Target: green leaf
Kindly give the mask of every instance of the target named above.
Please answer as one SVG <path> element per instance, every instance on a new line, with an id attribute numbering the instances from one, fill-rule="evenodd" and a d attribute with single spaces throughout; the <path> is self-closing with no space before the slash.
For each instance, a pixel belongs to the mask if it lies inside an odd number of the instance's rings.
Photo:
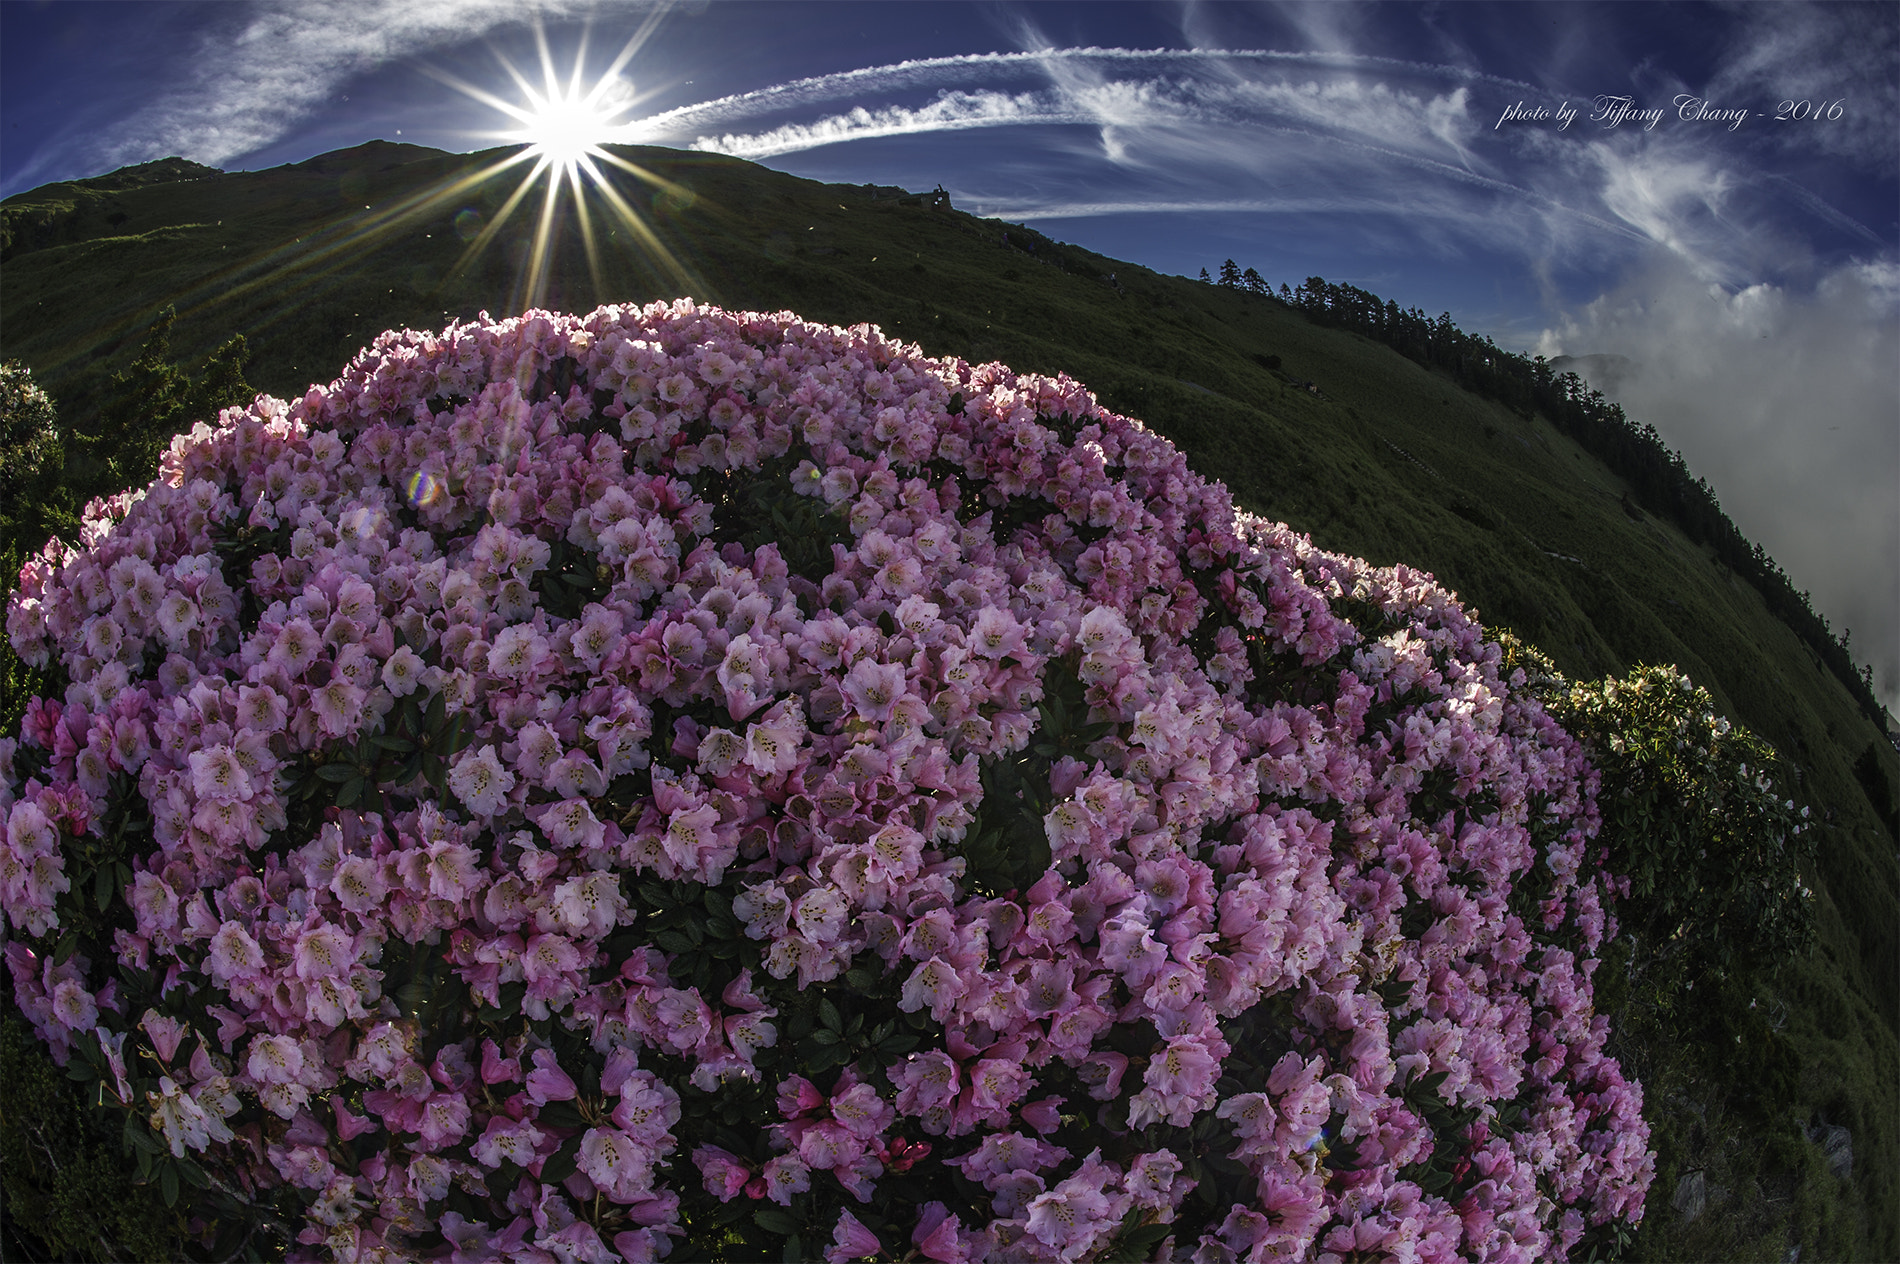
<path id="1" fill-rule="evenodd" d="M 823 1027 L 833 1032 L 840 1032 L 843 1027 L 843 1021 L 839 1011 L 829 998 L 821 998 L 819 1002 L 818 1011 L 819 1020 Z"/>
<path id="2" fill-rule="evenodd" d="M 789 1236 L 797 1233 L 800 1224 L 787 1212 L 774 1206 L 762 1206 L 755 1211 L 753 1217 L 755 1224 L 768 1232 Z"/>
<path id="3" fill-rule="evenodd" d="M 364 794 L 365 782 L 359 777 L 345 782 L 339 789 L 336 796 L 336 806 L 341 807 L 349 807 L 356 803 Z"/>
<path id="4" fill-rule="evenodd" d="M 315 770 L 318 777 L 331 783 L 341 783 L 358 777 L 358 767 L 350 763 L 334 762 L 320 766 Z"/>
<path id="5" fill-rule="evenodd" d="M 168 1148 L 149 1131 L 138 1125 L 136 1117 L 128 1114 L 124 1136 L 134 1150 L 156 1156 L 165 1153 Z"/>
<path id="6" fill-rule="evenodd" d="M 559 1149 L 544 1162 L 540 1179 L 545 1184 L 558 1184 L 577 1169 L 577 1157 L 582 1137 L 576 1135 L 565 1140 Z M 541 1116 L 545 1117 L 548 1108 L 543 1106 Z"/>
<path id="7" fill-rule="evenodd" d="M 160 1174 L 161 1193 L 165 1204 L 169 1207 L 176 1205 L 179 1193 L 179 1172 L 175 1163 L 167 1161 L 162 1168 Z"/>
<path id="8" fill-rule="evenodd" d="M 1132 1229 L 1122 1236 L 1114 1253 L 1108 1258 L 1133 1263 L 1148 1259 L 1156 1246 L 1174 1230 L 1174 1226 L 1167 1224 L 1151 1224 Z"/>

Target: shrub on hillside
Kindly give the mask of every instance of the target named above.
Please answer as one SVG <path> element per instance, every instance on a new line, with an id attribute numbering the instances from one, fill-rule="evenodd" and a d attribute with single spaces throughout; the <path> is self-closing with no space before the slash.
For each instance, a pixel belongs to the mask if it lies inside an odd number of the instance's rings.
<path id="1" fill-rule="evenodd" d="M 93 496 L 143 484 L 152 477 L 173 436 L 199 419 L 215 416 L 225 407 L 241 406 L 257 395 L 242 373 L 250 352 L 243 334 L 235 335 L 208 356 L 195 374 L 183 363 L 173 362 L 169 337 L 175 314 L 169 307 L 153 322 L 135 359 L 112 375 L 97 398 L 79 406 L 71 419 L 65 477 L 73 510 Z"/>
<path id="2" fill-rule="evenodd" d="M 68 681 L 0 745 L 0 890 L 14 998 L 58 1059 L 124 1120 L 142 1175 L 213 1223 L 289 1209 L 295 1252 L 308 1257 L 1002 1259 L 1561 1258 L 1595 1227 L 1639 1220 L 1651 1168 L 1639 1091 L 1606 1055 L 1589 979 L 1611 921 L 1590 852 L 1597 811 L 1579 746 L 1499 670 L 1499 649 L 1429 577 L 1322 553 L 1286 529 L 1242 514 L 1162 439 L 1100 408 L 1077 384 L 929 358 L 877 334 L 676 305 L 385 334 L 331 387 L 233 412 L 176 440 L 151 488 L 93 504 L 79 545 L 29 562 L 7 615 L 14 648 Z"/>
<path id="3" fill-rule="evenodd" d="M 33 380 L 29 369 L 12 362 L 0 363 L 0 531 L 28 519 L 37 523 L 36 506 L 56 482 L 63 465 L 56 410 L 49 396 Z"/>
<path id="4" fill-rule="evenodd" d="M 1772 968 L 1808 949 L 1814 936 L 1813 891 L 1805 884 L 1815 862 L 1806 809 L 1787 796 L 1781 758 L 1770 744 L 1719 714 L 1709 693 L 1671 666 L 1644 666 L 1624 677 L 1577 683 L 1567 681 L 1534 651 L 1513 642 L 1506 659 L 1527 670 L 1527 683 L 1564 727 L 1582 741 L 1601 777 L 1597 802 L 1602 815 L 1602 866 L 1625 880 L 1624 927 L 1647 940 L 1642 949 L 1682 963 L 1691 971 L 1748 972 Z"/>

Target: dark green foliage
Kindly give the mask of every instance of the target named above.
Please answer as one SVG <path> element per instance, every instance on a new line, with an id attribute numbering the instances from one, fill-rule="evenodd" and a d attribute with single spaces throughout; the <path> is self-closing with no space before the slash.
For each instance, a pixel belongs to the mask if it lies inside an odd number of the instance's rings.
<path id="1" fill-rule="evenodd" d="M 1770 972 L 1806 953 L 1815 933 L 1811 888 L 1817 858 L 1804 814 L 1787 796 L 1788 771 L 1773 748 L 1745 728 L 1717 715 L 1710 695 L 1671 667 L 1639 669 L 1626 678 L 1573 684 L 1554 671 L 1547 661 L 1512 638 L 1507 640 L 1507 664 L 1526 671 L 1527 682 L 1564 727 L 1581 740 L 1600 775 L 1602 868 L 1630 880 L 1630 896 L 1617 907 L 1625 935 L 1633 933 L 1646 963 L 1672 961 L 1672 972 L 1701 977 Z"/>
<path id="2" fill-rule="evenodd" d="M 207 358 L 195 376 L 171 361 L 170 332 L 176 314 L 169 308 L 154 323 L 136 360 L 112 377 L 105 400 L 96 414 L 76 424 L 71 432 L 68 482 L 82 499 L 148 483 L 156 472 L 159 460 L 174 435 L 197 421 L 213 421 L 222 408 L 250 404 L 257 392 L 244 380 L 243 367 L 250 356 L 244 335 L 233 336 Z"/>
<path id="3" fill-rule="evenodd" d="M 447 784 L 448 761 L 469 744 L 462 713 L 448 714 L 443 694 L 435 693 L 424 710 L 418 694 L 410 694 L 395 707 L 379 732 L 362 734 L 354 745 L 335 743 L 309 761 L 288 795 L 293 814 L 292 827 L 281 832 L 287 842 L 309 839 L 322 819 L 322 810 L 331 805 L 379 812 L 388 810 L 388 795 L 400 792 L 409 796 L 451 799 Z M 306 821 L 309 829 L 297 828 L 298 819 Z"/>
<path id="4" fill-rule="evenodd" d="M 553 617 L 568 619 L 579 617 L 588 604 L 611 592 L 611 573 L 593 555 L 564 539 L 552 540 L 549 564 L 534 574 L 531 585 L 542 606 Z"/>
<path id="5" fill-rule="evenodd" d="M 10 587 L 26 560 L 38 551 L 51 534 L 72 535 L 77 519 L 67 510 L 61 482 L 66 468 L 56 406 L 25 367 L 10 361 L 0 364 L 0 582 Z M 13 732 L 28 698 L 44 683 L 41 677 L 6 650 L 0 649 L 0 732 Z"/>
<path id="6" fill-rule="evenodd" d="M 1627 928 L 1646 932 L 1653 951 L 1666 939 L 1698 973 L 1744 968 L 1772 969 L 1806 951 L 1813 939 L 1812 892 L 1807 885 L 1815 866 L 1813 847 L 1800 817 L 1782 787 L 1787 777 L 1775 752 L 1746 729 L 1715 716 L 1707 694 L 1668 668 L 1641 670 L 1626 680 L 1576 686 L 1551 708 L 1562 723 L 1584 741 L 1603 777 L 1599 798 L 1609 871 L 1630 877 L 1633 893 L 1623 912 Z"/>
<path id="7" fill-rule="evenodd" d="M 1876 814 L 1890 835 L 1900 839 L 1900 809 L 1897 805 L 1892 783 L 1880 764 L 1880 745 L 1871 741 L 1854 764 L 1854 773 Z"/>
<path id="8" fill-rule="evenodd" d="M 1874 1235 L 1846 1214 L 1830 1227 L 1784 1220 L 1791 1192 L 1829 1207 L 1840 1186 L 1822 1171 L 1799 1127 L 1820 1076 L 1852 1078 L 1856 1098 L 1869 1101 L 1884 1091 L 1845 1068 L 1824 1073 L 1795 995 L 1832 972 L 1807 947 L 1814 938 L 1815 909 L 1804 888 L 1818 866 L 1815 846 L 1785 797 L 1788 769 L 1759 738 L 1712 715 L 1709 696 L 1666 669 L 1647 669 L 1620 680 L 1571 685 L 1543 657 L 1507 635 L 1505 661 L 1588 746 L 1603 776 L 1599 796 L 1606 869 L 1632 877 L 1632 898 L 1615 904 L 1623 932 L 1605 951 L 1594 978 L 1596 1009 L 1611 1019 L 1612 1051 L 1642 1084 L 1659 1165 L 1645 1222 L 1636 1233 L 1593 1233 L 1575 1259 L 1664 1260 L 1750 1258 L 1769 1244 L 1778 1258 L 1790 1241 L 1829 1259 L 1880 1259 Z M 1734 1191 L 1734 1199 L 1689 1225 L 1678 1222 L 1669 1203 L 1680 1177 L 1700 1171 L 1711 1189 Z M 1873 1033 L 1878 1024 L 1825 1015 L 1831 995 L 1811 1021 Z M 1855 1133 L 1856 1144 L 1889 1145 L 1878 1128 Z"/>
<path id="9" fill-rule="evenodd" d="M 740 543 L 749 554 L 769 543 L 775 545 L 790 572 L 818 584 L 834 570 L 833 545 L 851 546 L 855 540 L 842 513 L 831 513 L 822 497 L 798 494 L 791 483 L 796 463 L 783 456 L 763 462 L 756 471 L 725 471 L 723 479 L 707 477 L 705 494 L 714 507 L 714 540 Z"/>
<path id="10" fill-rule="evenodd" d="M 1054 763 L 1065 757 L 1082 759 L 1089 745 L 1107 733 L 1109 724 L 1089 721 L 1083 686 L 1071 663 L 1051 664 L 1045 675 L 1036 731 L 1025 749 L 984 759 L 981 776 L 984 793 L 977 819 L 969 828 L 961 848 L 967 864 L 966 879 L 977 892 L 994 895 L 1028 888 L 1049 868 L 1051 853 L 1044 819 L 1053 803 L 1049 774 Z"/>
<path id="11" fill-rule="evenodd" d="M 64 464 L 59 440 L 57 411 L 48 395 L 33 381 L 29 370 L 13 362 L 0 363 L 0 521 L 25 528 L 38 522 L 37 506 L 46 500 L 59 480 Z"/>
<path id="12" fill-rule="evenodd" d="M 134 1183 L 114 1113 L 92 1109 L 88 1099 L 97 1085 L 82 1085 L 54 1067 L 28 1027 L 8 1003 L 0 1023 L 0 1199 L 4 1199 L 4 1215 L 0 1217 L 0 1258 L 21 1261 L 166 1261 L 183 1258 L 183 1216 L 167 1207 L 157 1186 Z"/>

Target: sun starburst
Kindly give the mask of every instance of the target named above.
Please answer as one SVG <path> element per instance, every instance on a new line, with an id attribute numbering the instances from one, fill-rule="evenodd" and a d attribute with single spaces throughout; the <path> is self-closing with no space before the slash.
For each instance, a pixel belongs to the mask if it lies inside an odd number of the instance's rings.
<path id="1" fill-rule="evenodd" d="M 544 33 L 537 28 L 537 41 L 544 81 L 537 88 L 503 57 L 501 63 L 522 93 L 523 101 L 518 105 L 497 99 L 494 104 L 520 123 L 520 127 L 500 133 L 506 139 L 527 144 L 538 160 L 564 178 L 580 167 L 584 159 L 608 157 L 602 146 L 619 138 L 626 128 L 624 117 L 637 103 L 632 83 L 621 74 L 636 47 L 631 41 L 609 69 L 588 86 L 584 77 L 585 39 L 575 57 L 571 72 L 564 84 L 557 75 Z"/>
<path id="2" fill-rule="evenodd" d="M 671 182 L 605 147 L 628 136 L 631 114 L 644 98 L 623 73 L 654 29 L 660 12 L 657 8 L 602 73 L 589 82 L 585 68 L 587 45 L 584 33 L 567 76 L 559 75 L 544 32 L 537 23 L 534 33 L 543 82 L 535 85 L 497 49 L 497 59 L 520 93 L 514 102 L 440 71 L 429 71 L 446 84 L 507 116 L 517 125 L 490 134 L 524 148 L 470 178 L 482 181 L 516 165 L 531 164 L 516 188 L 470 242 L 452 272 L 460 272 L 487 248 L 538 184 L 542 191 L 540 212 L 523 268 L 519 296 L 523 307 L 540 306 L 547 295 L 566 206 L 571 202 L 596 290 L 601 290 L 601 242 L 596 232 L 592 202 L 600 202 L 615 225 L 627 230 L 635 247 L 685 290 L 694 288 L 692 278 L 654 232 L 646 217 L 626 199 L 602 168 L 614 167 L 648 186 L 690 200 Z"/>

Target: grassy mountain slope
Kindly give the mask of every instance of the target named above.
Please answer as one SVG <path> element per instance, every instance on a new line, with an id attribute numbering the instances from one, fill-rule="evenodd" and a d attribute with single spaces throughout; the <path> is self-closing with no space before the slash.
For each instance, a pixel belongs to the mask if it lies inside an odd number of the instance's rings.
<path id="1" fill-rule="evenodd" d="M 1431 571 L 1495 626 L 1513 628 L 1574 677 L 1598 677 L 1648 662 L 1675 662 L 1799 769 L 1799 793 L 1821 820 L 1818 949 L 1753 996 L 1782 1023 L 1773 1055 L 1751 1046 L 1759 1032 L 1685 998 L 1648 998 L 1660 1027 L 1622 1053 L 1648 1084 L 1662 1162 L 1641 1251 L 1652 1258 L 1778 1258 L 1799 1242 L 1806 1258 L 1900 1258 L 1900 855 L 1852 768 L 1872 743 L 1883 775 L 1900 781 L 1900 761 L 1841 686 L 1754 592 L 1673 526 L 1628 505 L 1623 484 L 1542 418 L 1515 414 L 1359 335 L 1320 328 L 1275 300 L 1167 276 L 884 190 L 806 182 L 732 159 L 648 149 L 623 149 L 662 182 L 615 181 L 652 227 L 662 259 L 596 206 L 599 264 L 591 270 L 577 233 L 563 235 L 544 307 L 574 310 L 688 294 L 729 307 L 783 309 L 837 324 L 869 321 L 930 351 L 1072 376 L 1177 441 L 1200 471 L 1225 481 L 1243 505 L 1309 533 L 1324 547 Z M 428 195 L 496 159 L 377 142 L 268 172 L 217 174 L 175 160 L 21 194 L 1 206 L 0 356 L 25 362 L 71 418 L 99 408 L 110 372 L 131 360 L 162 309 L 176 307 L 172 351 L 195 364 L 237 331 L 249 338 L 251 383 L 286 398 L 330 377 L 379 329 L 519 310 L 540 191 L 531 192 L 478 256 L 459 267 L 469 234 L 496 222 L 524 167 L 430 200 Z M 1846 1183 L 1827 1173 L 1795 1124 L 1818 1116 L 1851 1129 L 1855 1163 Z M 1677 1177 L 1700 1170 L 1719 1197 L 1691 1224 L 1670 1209 Z"/>

